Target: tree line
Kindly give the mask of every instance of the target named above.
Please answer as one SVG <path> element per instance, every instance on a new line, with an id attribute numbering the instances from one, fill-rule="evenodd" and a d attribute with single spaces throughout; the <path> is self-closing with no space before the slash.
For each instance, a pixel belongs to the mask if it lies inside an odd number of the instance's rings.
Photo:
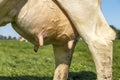
<path id="1" fill-rule="evenodd" d="M 116 39 L 120 39 L 120 29 L 117 29 L 114 25 L 110 25 L 110 26 L 116 33 Z"/>
<path id="2" fill-rule="evenodd" d="M 0 40 L 17 40 L 17 38 L 15 37 L 10 36 L 6 37 L 7 36 L 0 35 Z"/>

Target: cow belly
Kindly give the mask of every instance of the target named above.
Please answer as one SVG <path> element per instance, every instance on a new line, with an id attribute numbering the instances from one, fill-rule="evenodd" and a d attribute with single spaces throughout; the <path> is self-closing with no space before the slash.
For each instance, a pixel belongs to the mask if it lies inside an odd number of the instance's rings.
<path id="1" fill-rule="evenodd" d="M 44 44 L 55 44 L 59 45 L 63 43 L 63 44 L 68 41 L 72 39 L 75 39 L 75 34 L 73 29 L 70 23 L 66 17 L 54 3 L 50 0 L 28 0 L 28 1 L 24 7 L 23 7 L 18 15 L 16 23 L 16 25 L 14 25 L 18 27 L 15 27 L 14 27 L 16 31 L 31 42 L 36 45 L 39 44 L 39 40 L 38 36 L 39 34 L 43 35 L 44 40 Z M 58 42 L 59 40 L 59 44 Z"/>

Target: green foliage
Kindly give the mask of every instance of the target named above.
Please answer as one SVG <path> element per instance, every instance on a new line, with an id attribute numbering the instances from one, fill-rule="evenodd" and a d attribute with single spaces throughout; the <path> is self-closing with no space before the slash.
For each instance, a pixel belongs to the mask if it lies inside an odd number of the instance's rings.
<path id="1" fill-rule="evenodd" d="M 51 45 L 45 46 L 40 48 L 37 54 L 33 51 L 33 48 L 34 46 L 28 42 L 10 41 L 0 40 L 0 80 L 52 80 L 52 79 L 54 72 L 54 57 L 52 47 Z M 94 64 L 90 53 L 85 43 L 81 41 L 77 44 L 71 65 L 70 69 L 69 78 L 68 80 L 96 80 L 96 73 Z M 113 75 L 113 80 L 119 80 L 120 78 L 120 70 L 119 72 L 120 66 L 120 45 L 120 41 L 118 40 L 116 40 L 114 46 L 114 52 Z"/>
<path id="2" fill-rule="evenodd" d="M 120 30 L 116 28 L 114 27 L 116 26 L 111 25 L 110 26 L 116 33 L 116 39 L 120 39 Z"/>
<path id="3" fill-rule="evenodd" d="M 117 39 L 120 39 L 120 30 L 118 30 L 116 31 L 117 35 Z"/>
<path id="4" fill-rule="evenodd" d="M 120 80 L 120 69 L 119 71 L 120 67 L 120 40 L 116 40 L 114 43 L 114 48 L 113 52 L 114 50 L 113 59 L 113 80 Z"/>

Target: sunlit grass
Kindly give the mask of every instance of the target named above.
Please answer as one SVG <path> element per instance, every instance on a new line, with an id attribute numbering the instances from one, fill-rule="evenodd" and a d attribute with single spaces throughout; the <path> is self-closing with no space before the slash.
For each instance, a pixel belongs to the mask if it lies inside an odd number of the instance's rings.
<path id="1" fill-rule="evenodd" d="M 0 80 L 52 80 L 52 79 L 54 72 L 54 59 L 53 50 L 51 45 L 45 46 L 40 48 L 37 54 L 33 51 L 33 47 L 34 47 L 31 43 L 27 42 L 11 41 L 0 40 Z M 73 59 L 71 64 L 69 76 L 69 80 L 96 80 L 96 73 L 94 64 L 90 53 L 86 45 L 83 41 L 80 41 L 77 45 L 75 51 L 74 56 L 73 54 Z M 113 80 L 119 80 L 120 78 L 120 70 L 119 72 L 120 66 L 120 41 L 118 40 L 116 40 L 114 46 L 114 55 L 113 72 Z"/>

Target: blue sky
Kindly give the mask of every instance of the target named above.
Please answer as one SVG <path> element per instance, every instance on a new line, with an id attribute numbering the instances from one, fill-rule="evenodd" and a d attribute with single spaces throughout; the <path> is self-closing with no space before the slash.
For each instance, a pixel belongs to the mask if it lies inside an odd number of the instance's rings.
<path id="1" fill-rule="evenodd" d="M 113 25 L 117 28 L 120 29 L 120 0 L 102 0 L 102 9 L 104 16 L 108 22 L 109 24 Z"/>
<path id="2" fill-rule="evenodd" d="M 102 10 L 105 17 L 109 24 L 113 25 L 117 28 L 120 29 L 120 0 L 102 0 Z M 12 28 L 10 24 L 9 24 L 4 27 L 0 27 L 0 36 L 1 34 L 5 36 L 9 36 L 9 35 L 13 37 L 14 37 L 14 36 L 18 38 L 19 36 Z"/>

